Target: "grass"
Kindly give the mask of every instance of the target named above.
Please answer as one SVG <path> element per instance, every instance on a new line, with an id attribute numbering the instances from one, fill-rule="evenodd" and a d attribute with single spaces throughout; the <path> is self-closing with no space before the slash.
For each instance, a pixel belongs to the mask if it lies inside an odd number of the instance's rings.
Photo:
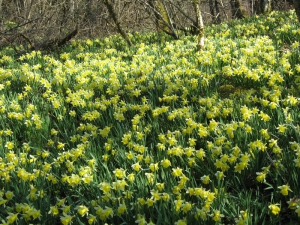
<path id="1" fill-rule="evenodd" d="M 268 15 L 206 27 L 206 46 L 200 52 L 196 52 L 196 37 L 187 36 L 175 41 L 164 35 L 135 33 L 130 35 L 136 47 L 130 49 L 119 35 L 103 39 L 74 41 L 60 51 L 52 53 L 31 52 L 20 56 L 14 55 L 14 49 L 8 47 L 0 52 L 0 220 L 2 224 L 72 224 L 264 224 L 299 224 L 300 207 L 299 192 L 300 145 L 299 126 L 300 51 L 299 47 L 300 29 L 294 12 L 273 12 Z"/>

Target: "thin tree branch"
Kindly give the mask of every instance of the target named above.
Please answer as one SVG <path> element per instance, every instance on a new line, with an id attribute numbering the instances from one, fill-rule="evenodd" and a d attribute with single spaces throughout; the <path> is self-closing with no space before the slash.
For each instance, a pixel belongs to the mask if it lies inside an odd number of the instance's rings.
<path id="1" fill-rule="evenodd" d="M 178 11 L 193 23 L 196 23 L 196 21 L 185 13 L 180 7 L 171 1 L 170 0 L 170 4 L 171 4 L 175 7 L 176 7 Z"/>

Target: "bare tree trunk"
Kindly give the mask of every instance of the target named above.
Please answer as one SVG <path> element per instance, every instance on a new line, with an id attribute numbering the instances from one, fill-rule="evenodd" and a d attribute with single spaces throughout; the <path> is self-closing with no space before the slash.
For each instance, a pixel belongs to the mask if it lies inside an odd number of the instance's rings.
<path id="1" fill-rule="evenodd" d="M 220 23 L 221 21 L 219 6 L 219 4 L 218 0 L 209 0 L 209 5 L 210 11 L 212 18 L 213 23 Z"/>
<path id="2" fill-rule="evenodd" d="M 271 7 L 272 1 L 270 0 L 261 0 L 261 5 L 262 11 L 263 13 L 267 13 L 271 11 L 272 10 Z"/>
<path id="3" fill-rule="evenodd" d="M 164 16 L 167 21 L 167 23 L 169 27 L 171 30 L 171 34 L 175 39 L 179 39 L 179 37 L 177 33 L 172 20 L 169 12 L 165 2 L 166 1 L 162 0 L 161 1 L 162 6 L 160 7 L 164 10 L 162 10 L 165 14 L 165 16 Z"/>
<path id="4" fill-rule="evenodd" d="M 112 0 L 104 0 L 104 4 L 105 4 L 108 10 L 110 15 L 115 23 L 117 27 L 118 31 L 126 41 L 129 44 L 127 45 L 133 46 L 133 45 L 127 34 L 124 30 L 119 19 L 117 14 L 114 9 L 113 4 L 111 1 Z"/>
<path id="5" fill-rule="evenodd" d="M 170 35 L 176 39 L 179 39 L 179 37 L 177 33 L 175 28 L 168 11 L 164 1 L 162 0 L 148 0 L 148 4 L 149 4 L 151 9 L 154 13 L 155 17 L 155 23 L 158 31 L 162 31 Z"/>
<path id="6" fill-rule="evenodd" d="M 193 6 L 196 14 L 197 20 L 198 42 L 197 46 L 197 50 L 199 51 L 203 48 L 205 43 L 204 26 L 203 20 L 201 12 L 201 4 L 199 0 L 192 0 Z"/>
<path id="7" fill-rule="evenodd" d="M 274 1 L 270 0 L 254 0 L 254 10 L 255 14 L 259 14 L 266 13 L 270 12 L 272 9 L 272 2 Z"/>
<path id="8" fill-rule="evenodd" d="M 221 19 L 219 7 L 219 3 L 218 0 L 215 0 L 215 4 L 216 14 L 216 23 L 221 23 Z"/>
<path id="9" fill-rule="evenodd" d="M 231 7 L 232 13 L 232 17 L 235 19 L 242 19 L 248 16 L 248 14 L 245 9 L 244 9 L 242 4 L 241 1 L 242 0 L 230 0 Z"/>
<path id="10" fill-rule="evenodd" d="M 254 1 L 253 6 L 253 14 L 257 15 L 262 13 L 261 7 L 260 0 L 252 0 Z"/>
<path id="11" fill-rule="evenodd" d="M 215 19 L 217 18 L 215 18 L 214 5 L 213 0 L 209 0 L 209 3 L 210 13 L 212 17 L 212 22 L 215 23 Z"/>
<path id="12" fill-rule="evenodd" d="M 300 21 L 300 1 L 298 0 L 293 0 L 293 2 L 295 9 L 298 19 L 299 23 Z"/>

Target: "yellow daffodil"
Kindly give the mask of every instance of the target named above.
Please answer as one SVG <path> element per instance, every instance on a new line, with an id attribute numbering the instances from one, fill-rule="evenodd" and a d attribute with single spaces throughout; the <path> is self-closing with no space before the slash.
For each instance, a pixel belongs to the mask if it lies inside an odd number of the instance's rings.
<path id="1" fill-rule="evenodd" d="M 63 225 L 68 225 L 72 223 L 73 216 L 71 216 L 65 213 L 63 213 L 63 216 L 60 216 L 60 220 Z"/>
<path id="2" fill-rule="evenodd" d="M 277 187 L 279 188 L 282 195 L 287 196 L 289 191 L 292 191 L 288 185 L 284 185 Z"/>
<path id="3" fill-rule="evenodd" d="M 279 204 L 271 204 L 268 206 L 271 211 L 271 213 L 275 215 L 279 214 L 280 210 Z"/>
<path id="4" fill-rule="evenodd" d="M 80 206 L 76 206 L 75 209 L 76 211 L 77 209 L 78 214 L 81 216 L 88 215 L 89 210 L 88 207 L 87 207 L 83 205 L 78 205 Z"/>

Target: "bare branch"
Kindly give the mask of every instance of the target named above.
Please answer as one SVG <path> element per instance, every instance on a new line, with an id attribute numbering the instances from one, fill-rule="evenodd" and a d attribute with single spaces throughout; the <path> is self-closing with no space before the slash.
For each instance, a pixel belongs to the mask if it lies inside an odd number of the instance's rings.
<path id="1" fill-rule="evenodd" d="M 124 30 L 118 17 L 115 11 L 112 3 L 111 0 L 104 0 L 104 3 L 107 7 L 110 15 L 114 21 L 116 25 L 119 32 L 126 41 L 129 44 L 127 45 L 133 46 L 133 45 L 127 34 Z"/>

